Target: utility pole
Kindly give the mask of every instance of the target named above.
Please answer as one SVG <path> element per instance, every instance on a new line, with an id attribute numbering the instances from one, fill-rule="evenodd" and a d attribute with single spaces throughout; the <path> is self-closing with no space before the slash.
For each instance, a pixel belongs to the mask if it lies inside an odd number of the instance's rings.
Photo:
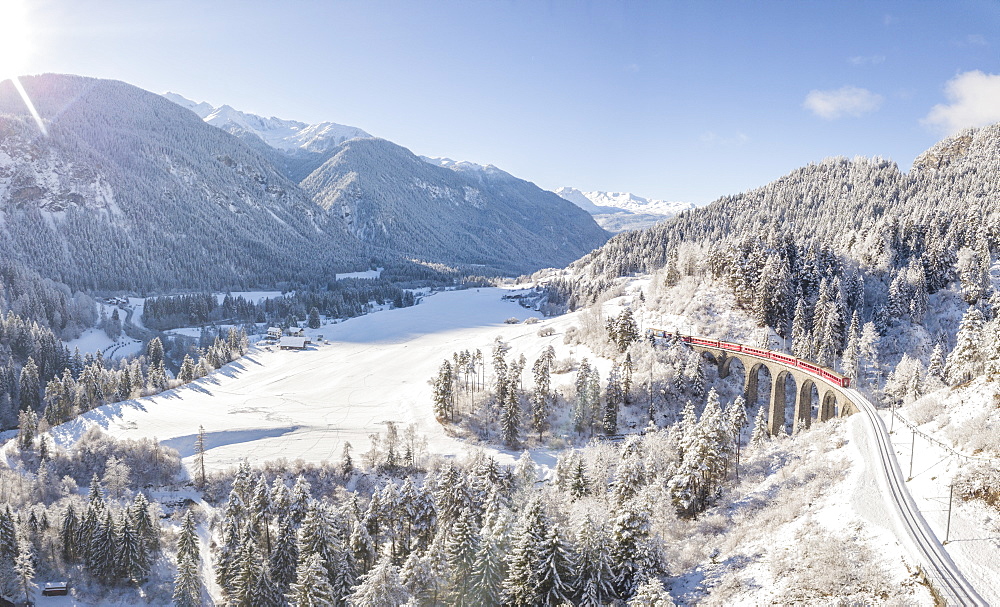
<path id="1" fill-rule="evenodd" d="M 953 479 L 950 485 L 949 502 L 947 522 L 946 533 L 946 537 L 943 544 L 947 544 L 949 542 L 950 534 L 950 528 L 952 509 L 952 505 L 954 485 L 954 481 Z"/>
<path id="2" fill-rule="evenodd" d="M 655 355 L 655 349 L 651 354 L 649 369 L 648 398 L 648 405 L 649 421 L 654 424 L 653 394 L 653 363 Z"/>
<path id="3" fill-rule="evenodd" d="M 890 404 L 890 411 L 891 415 L 890 424 L 890 428 L 889 433 L 891 434 L 893 433 L 895 414 L 895 403 L 893 399 Z"/>
<path id="4" fill-rule="evenodd" d="M 915 441 L 916 431 L 911 429 L 911 456 L 910 461 L 909 472 L 907 480 L 908 481 L 912 479 L 912 472 L 914 455 L 915 447 Z"/>

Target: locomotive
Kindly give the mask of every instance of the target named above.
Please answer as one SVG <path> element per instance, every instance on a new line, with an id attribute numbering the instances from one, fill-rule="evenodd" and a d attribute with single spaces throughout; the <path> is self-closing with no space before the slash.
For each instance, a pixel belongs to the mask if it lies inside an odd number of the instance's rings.
<path id="1" fill-rule="evenodd" d="M 645 332 L 649 337 L 670 338 L 675 338 L 684 343 L 709 347 L 748 354 L 757 357 L 774 361 L 788 366 L 797 368 L 844 388 L 850 387 L 851 378 L 806 361 L 778 352 L 756 348 L 736 343 L 701 338 L 673 333 L 661 329 L 649 328 Z"/>

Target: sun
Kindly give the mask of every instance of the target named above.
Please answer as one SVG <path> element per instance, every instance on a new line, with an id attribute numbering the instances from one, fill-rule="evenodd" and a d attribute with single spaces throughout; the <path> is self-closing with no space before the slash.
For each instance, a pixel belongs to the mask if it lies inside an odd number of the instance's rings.
<path id="1" fill-rule="evenodd" d="M 27 2 L 23 0 L 0 0 L 0 81 L 22 75 L 27 63 L 30 47 L 29 26 L 27 16 Z"/>

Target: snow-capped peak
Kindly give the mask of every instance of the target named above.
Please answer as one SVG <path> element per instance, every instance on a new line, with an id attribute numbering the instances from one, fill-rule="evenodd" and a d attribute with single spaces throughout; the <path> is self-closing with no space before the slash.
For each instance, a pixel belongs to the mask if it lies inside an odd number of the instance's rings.
<path id="1" fill-rule="evenodd" d="M 441 157 L 433 157 L 419 156 L 420 159 L 431 164 L 442 167 L 461 172 L 501 173 L 504 172 L 493 164 L 483 165 L 467 161 L 457 161 L 449 158 Z"/>
<path id="2" fill-rule="evenodd" d="M 562 187 L 555 190 L 556 194 L 582 208 L 592 214 L 623 212 L 642 214 L 673 216 L 685 210 L 695 207 L 694 203 L 676 202 L 654 199 L 649 199 L 626 192 L 608 192 L 596 191 L 586 192 L 570 187 Z"/>
<path id="3" fill-rule="evenodd" d="M 171 92 L 165 92 L 162 96 L 172 102 L 192 111 L 204 120 L 215 108 L 206 102 L 196 102 L 188 99 L 178 94 Z"/>
<path id="4" fill-rule="evenodd" d="M 372 138 L 370 134 L 358 128 L 330 122 L 324 122 L 312 125 L 292 120 L 286 120 L 275 117 L 268 118 L 240 111 L 228 105 L 214 107 L 204 102 L 195 102 L 175 93 L 164 93 L 165 98 L 194 112 L 206 122 L 224 130 L 237 130 L 249 132 L 257 136 L 270 146 L 283 152 L 290 153 L 300 150 L 322 153 L 327 151 L 347 140 L 357 138 Z"/>

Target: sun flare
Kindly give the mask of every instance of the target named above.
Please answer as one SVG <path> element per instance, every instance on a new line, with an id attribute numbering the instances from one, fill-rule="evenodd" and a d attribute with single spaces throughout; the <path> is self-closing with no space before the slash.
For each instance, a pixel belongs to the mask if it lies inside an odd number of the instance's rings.
<path id="1" fill-rule="evenodd" d="M 0 81 L 22 75 L 25 68 L 29 50 L 29 29 L 27 15 L 27 3 L 23 0 L 0 0 Z"/>

